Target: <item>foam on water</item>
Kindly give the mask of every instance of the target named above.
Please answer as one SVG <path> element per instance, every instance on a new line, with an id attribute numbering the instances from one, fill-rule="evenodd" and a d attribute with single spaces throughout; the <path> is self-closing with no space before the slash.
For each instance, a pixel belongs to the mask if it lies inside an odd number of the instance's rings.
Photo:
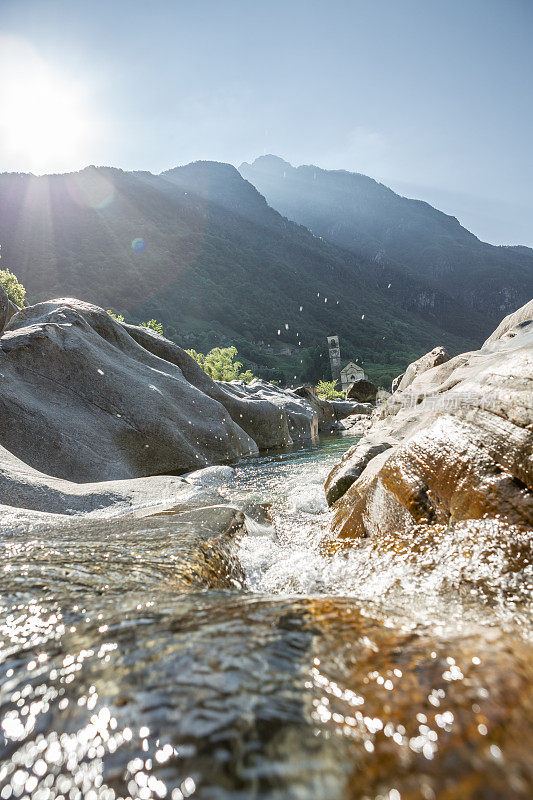
<path id="1" fill-rule="evenodd" d="M 254 523 L 239 543 L 239 557 L 246 576 L 246 589 L 255 593 L 350 596 L 362 601 L 400 607 L 422 624 L 448 623 L 454 625 L 468 617 L 479 622 L 485 606 L 488 620 L 494 620 L 495 610 L 499 619 L 528 628 L 527 609 L 531 602 L 533 567 L 527 562 L 531 544 L 527 535 L 514 532 L 512 545 L 506 545 L 510 533 L 500 531 L 472 530 L 472 523 L 457 526 L 452 530 L 429 534 L 423 529 L 418 532 L 375 540 L 360 540 L 344 553 L 327 554 L 321 550 L 320 543 L 329 529 L 332 513 L 328 508 L 323 487 L 327 474 L 354 440 L 328 437 L 318 446 L 272 456 L 248 459 L 237 466 L 234 476 L 222 491 L 231 502 L 258 501 L 271 503 L 272 525 Z"/>

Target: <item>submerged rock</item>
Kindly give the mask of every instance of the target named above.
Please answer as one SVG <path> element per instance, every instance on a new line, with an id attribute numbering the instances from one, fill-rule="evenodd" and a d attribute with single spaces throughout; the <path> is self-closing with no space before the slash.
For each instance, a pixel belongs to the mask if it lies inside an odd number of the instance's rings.
<path id="1" fill-rule="evenodd" d="M 67 592 L 71 598 L 81 595 L 119 595 L 125 592 L 158 590 L 184 591 L 206 588 L 229 588 L 242 580 L 242 574 L 234 550 L 235 535 L 244 530 L 245 514 L 231 506 L 219 505 L 179 510 L 158 511 L 138 517 L 129 515 L 111 519 L 92 519 L 76 517 L 46 518 L 43 514 L 31 527 L 32 537 L 24 539 L 24 548 L 13 546 L 18 539 L 4 538 L 0 543 L 3 558 L 9 558 L 10 569 L 2 583 L 2 591 L 8 594 L 17 591 L 19 570 L 24 573 L 24 592 L 38 596 L 43 592 L 55 596 Z"/>
<path id="2" fill-rule="evenodd" d="M 336 535 L 350 539 L 365 536 L 380 536 L 418 524 L 452 525 L 463 520 L 498 520 L 525 530 L 533 526 L 533 394 L 533 321 L 528 321 L 529 312 L 522 309 L 505 325 L 505 331 L 495 340 L 492 336 L 479 351 L 464 354 L 418 374 L 406 389 L 396 393 L 382 406 L 370 431 L 329 476 L 326 486 L 327 499 L 336 506 L 333 528 Z"/>
<path id="3" fill-rule="evenodd" d="M 51 557 L 48 583 L 32 562 L 48 566 L 46 552 L 34 547 L 16 552 L 9 581 L 15 610 L 0 611 L 0 635 L 8 677 L 0 690 L 6 747 L 3 761 L 5 793 L 16 797 L 22 780 L 53 797 L 94 791 L 102 797 L 142 796 L 137 787 L 149 786 L 157 797 L 193 797 L 334 800 L 360 800 L 364 798 L 464 800 L 529 800 L 532 781 L 532 645 L 503 631 L 470 625 L 467 632 L 418 630 L 405 618 L 377 613 L 349 598 L 268 598 L 225 592 L 175 592 L 171 558 L 163 563 L 161 544 L 172 554 L 179 541 L 157 531 L 146 561 L 150 592 L 140 591 L 142 561 L 123 559 L 128 571 L 112 571 L 102 546 L 96 562 L 104 570 L 96 584 L 103 591 L 84 594 L 83 561 L 66 576 L 57 553 Z M 37 591 L 25 593 L 19 579 L 27 569 Z M 118 542 L 112 539 L 107 552 L 115 556 Z"/>

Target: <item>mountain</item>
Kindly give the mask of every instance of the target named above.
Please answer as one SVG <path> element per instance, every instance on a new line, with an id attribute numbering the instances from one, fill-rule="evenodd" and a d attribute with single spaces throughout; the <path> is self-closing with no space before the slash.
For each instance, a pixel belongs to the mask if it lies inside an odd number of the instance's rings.
<path id="1" fill-rule="evenodd" d="M 286 219 L 268 205 L 264 197 L 230 165 L 213 162 L 197 162 L 156 176 L 148 172 L 128 172 L 113 168 L 89 167 L 77 173 L 36 177 L 24 174 L 0 174 L 0 240 L 3 266 L 12 269 L 28 289 L 30 302 L 69 294 L 125 314 L 127 320 L 137 321 L 154 317 L 162 321 L 169 336 L 182 345 L 204 351 L 216 345 L 236 344 L 243 361 L 263 376 L 289 382 L 328 376 L 325 336 L 339 333 L 343 360 L 357 359 L 377 382 L 385 384 L 408 363 L 439 343 L 456 353 L 477 345 L 486 335 L 485 319 L 461 312 L 454 332 L 449 324 L 442 326 L 431 308 L 410 309 L 393 297 L 375 263 L 321 239 L 304 227 Z M 416 288 L 417 279 L 403 283 Z M 452 310 L 461 307 L 452 301 Z"/>
<path id="2" fill-rule="evenodd" d="M 427 293 L 419 299 L 430 307 L 438 303 L 438 293 L 442 292 L 473 312 L 485 316 L 488 328 L 492 328 L 502 316 L 527 302 L 533 295 L 533 250 L 524 246 L 498 247 L 481 241 L 461 225 L 457 219 L 441 212 L 425 202 L 400 196 L 387 187 L 364 175 L 345 171 L 329 171 L 313 166 L 295 166 L 271 154 L 257 159 L 251 164 L 243 163 L 238 170 L 265 196 L 267 202 L 288 218 L 306 226 L 316 234 L 362 258 L 370 259 L 382 270 L 390 269 L 409 280 L 414 278 L 424 283 Z M 406 292 L 392 280 L 391 291 L 400 299 Z"/>

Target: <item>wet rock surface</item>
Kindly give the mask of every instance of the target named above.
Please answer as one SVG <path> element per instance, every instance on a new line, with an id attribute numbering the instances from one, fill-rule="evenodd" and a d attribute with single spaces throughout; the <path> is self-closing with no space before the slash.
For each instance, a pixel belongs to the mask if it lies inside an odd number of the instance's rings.
<path id="1" fill-rule="evenodd" d="M 320 447 L 244 459 L 234 467 L 211 467 L 182 477 L 191 490 L 226 491 L 224 507 L 142 509 L 113 519 L 41 517 L 23 532 L 3 526 L 0 536 L 3 569 L 0 590 L 0 756 L 4 794 L 53 800 L 73 796 L 98 800 L 170 798 L 296 800 L 365 800 L 370 797 L 462 800 L 529 799 L 533 777 L 530 761 L 532 686 L 526 559 L 531 563 L 531 548 L 525 531 L 510 531 L 503 523 L 488 536 L 479 528 L 474 549 L 470 528 L 435 525 L 384 539 L 369 538 L 346 554 L 319 555 L 315 539 L 330 516 L 315 505 L 323 478 L 315 469 Z M 243 515 L 243 502 L 259 504 L 261 497 L 254 487 L 264 487 L 273 504 L 271 514 Z M 329 445 L 337 458 L 344 441 L 337 437 Z"/>
<path id="2" fill-rule="evenodd" d="M 463 520 L 499 520 L 527 529 L 533 525 L 533 391 L 533 322 L 521 319 L 523 311 L 516 313 L 520 321 L 502 336 L 485 344 L 481 350 L 459 356 L 417 375 L 406 390 L 397 391 L 374 415 L 374 424 L 343 464 L 338 466 L 328 478 L 326 489 L 330 502 L 336 502 L 334 529 L 337 534 L 348 539 L 383 534 L 419 523 L 452 525 Z"/>
<path id="3" fill-rule="evenodd" d="M 73 792 L 100 797 L 155 797 L 244 798 L 364 798 L 368 797 L 527 798 L 531 787 L 530 734 L 523 724 L 531 710 L 531 662 L 529 646 L 511 635 L 471 627 L 467 635 L 448 633 L 435 640 L 434 631 L 415 631 L 409 622 L 342 599 L 270 599 L 222 593 L 177 595 L 170 581 L 140 593 L 131 582 L 125 587 L 119 613 L 113 591 L 102 592 L 99 601 L 76 592 L 65 601 L 55 590 L 50 599 L 18 596 L 4 627 L 5 657 L 1 704 L 5 745 L 3 781 L 18 796 L 19 788 L 41 786 L 52 799 Z"/>

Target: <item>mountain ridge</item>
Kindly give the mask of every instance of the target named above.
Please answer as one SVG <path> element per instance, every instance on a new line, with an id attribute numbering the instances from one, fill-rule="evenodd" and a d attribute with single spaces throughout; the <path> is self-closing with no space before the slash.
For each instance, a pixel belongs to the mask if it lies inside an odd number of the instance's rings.
<path id="1" fill-rule="evenodd" d="M 325 336 L 338 332 L 345 361 L 357 358 L 376 381 L 386 383 L 414 358 L 441 342 L 456 352 L 473 347 L 487 335 L 484 319 L 459 312 L 457 330 L 443 328 L 432 308 L 410 308 L 396 301 L 386 286 L 387 274 L 368 260 L 321 239 L 305 227 L 281 216 L 233 166 L 213 162 L 194 162 L 159 175 L 92 166 L 76 173 L 39 177 L 14 173 L 0 174 L 0 237 L 3 259 L 27 287 L 31 301 L 69 294 L 125 313 L 132 322 L 156 316 L 179 344 L 204 350 L 216 345 L 236 344 L 245 363 L 255 365 L 264 376 L 288 382 L 328 377 Z M 444 296 L 443 302 L 453 312 L 456 305 Z M 292 351 L 281 358 L 280 349 Z"/>
<path id="2" fill-rule="evenodd" d="M 327 170 L 311 165 L 293 166 L 283 159 L 271 155 L 260 157 L 250 164 L 243 162 L 238 169 L 266 198 L 269 203 L 287 217 L 305 225 L 323 237 L 358 256 L 389 264 L 405 275 L 418 278 L 426 283 L 429 289 L 444 288 L 455 300 L 488 317 L 494 325 L 500 316 L 527 302 L 533 294 L 533 249 L 518 245 L 496 246 L 482 241 L 460 223 L 456 217 L 444 213 L 422 200 L 403 197 L 388 187 L 365 175 L 344 170 Z"/>

